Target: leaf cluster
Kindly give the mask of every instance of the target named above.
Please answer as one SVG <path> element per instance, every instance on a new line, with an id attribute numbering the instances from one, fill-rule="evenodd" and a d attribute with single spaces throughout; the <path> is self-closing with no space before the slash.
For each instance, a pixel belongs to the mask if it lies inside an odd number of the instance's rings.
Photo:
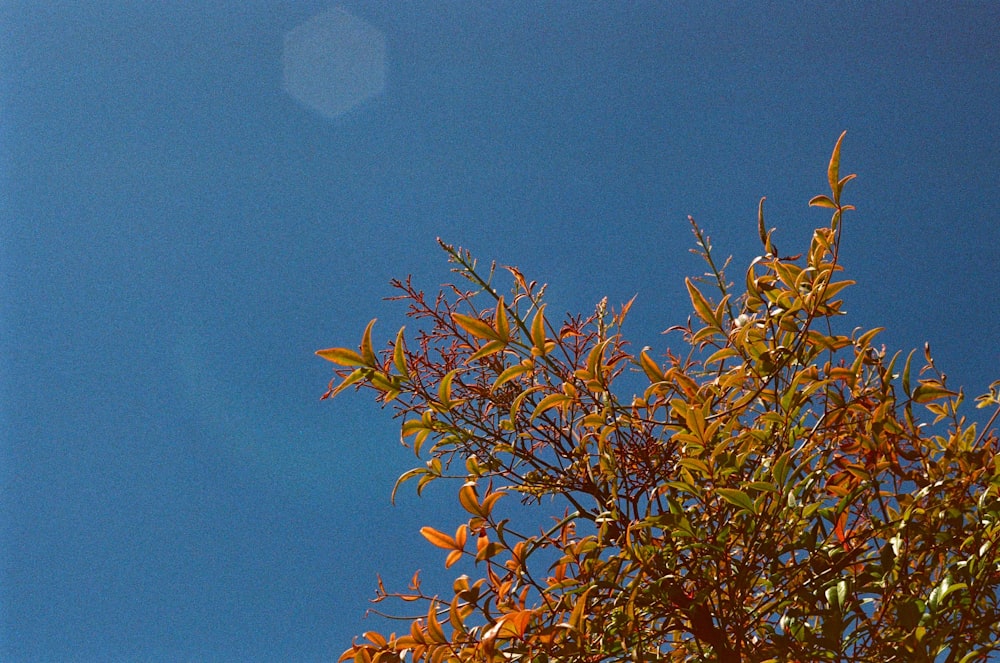
<path id="1" fill-rule="evenodd" d="M 710 240 L 692 219 L 698 250 L 710 267 L 707 278 L 686 281 L 693 312 L 686 324 L 668 330 L 680 335 L 684 352 L 632 351 L 621 330 L 632 302 L 615 309 L 602 300 L 592 314 L 553 321 L 546 308 L 543 289 L 512 267 L 480 270 L 468 252 L 441 242 L 461 281 L 430 299 L 407 280 L 393 282 L 419 330 L 408 338 L 402 328 L 384 352 L 374 352 L 369 323 L 358 349 L 332 348 L 317 353 L 339 366 L 325 398 L 351 387 L 370 389 L 402 419 L 402 439 L 425 461 L 397 481 L 416 480 L 417 491 L 440 479 L 458 479 L 458 501 L 469 517 L 451 534 L 426 526 L 420 533 L 445 553 L 446 568 L 466 560 L 478 577 L 458 576 L 448 598 L 426 595 L 416 574 L 407 591 L 389 592 L 380 583 L 376 602 L 392 598 L 424 606 L 401 634 L 366 633 L 340 659 L 363 663 L 397 661 L 581 661 L 981 661 L 1000 648 L 1000 443 L 990 421 L 981 432 L 960 413 L 963 393 L 949 388 L 929 353 L 890 354 L 873 342 L 880 329 L 835 334 L 833 320 L 843 315 L 840 250 L 844 215 L 843 188 L 855 175 L 840 176 L 840 135 L 828 166 L 829 195 L 815 196 L 809 205 L 832 210 L 830 224 L 817 228 L 804 255 L 780 257 L 759 205 L 757 227 L 764 253 L 751 263 L 737 291 L 712 256 Z M 505 496 L 533 505 L 558 505 L 551 526 L 532 532 L 514 525 L 517 509 L 497 507 Z M 626 398 L 616 382 L 628 371 L 642 377 L 643 392 Z M 997 384 L 979 406 L 1000 407 Z M 494 284 L 502 276 L 512 285 L 502 294 Z"/>

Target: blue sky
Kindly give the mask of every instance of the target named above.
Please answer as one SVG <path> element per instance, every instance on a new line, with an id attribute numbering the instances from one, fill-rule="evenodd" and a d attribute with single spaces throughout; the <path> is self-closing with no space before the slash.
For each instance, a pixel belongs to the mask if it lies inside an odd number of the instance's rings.
<path id="1" fill-rule="evenodd" d="M 361 620 L 378 573 L 401 586 L 416 567 L 443 582 L 442 557 L 416 533 L 423 524 L 452 530 L 459 517 L 443 487 L 419 502 L 404 488 L 395 508 L 388 503 L 392 481 L 413 463 L 388 415 L 360 396 L 320 403 L 331 369 L 313 350 L 356 342 L 371 316 L 384 340 L 403 322 L 401 309 L 383 301 L 390 278 L 410 274 L 429 291 L 449 277 L 437 235 L 549 284 L 553 310 L 588 311 L 603 295 L 618 303 L 638 294 L 629 325 L 636 346 L 664 347 L 660 331 L 688 316 L 683 276 L 700 273 L 685 216 L 694 215 L 738 276 L 758 251 L 755 204 L 763 194 L 780 250 L 796 253 L 827 215 L 805 202 L 825 190 L 825 165 L 836 137 L 846 128 L 842 168 L 860 174 L 845 195 L 859 210 L 847 219 L 843 263 L 859 285 L 845 296 L 852 325 L 887 327 L 882 339 L 892 350 L 920 347 L 926 339 L 952 382 L 976 396 L 999 375 L 1000 164 L 1000 5 L 993 3 L 474 3 L 302 3 L 3 3 L 0 73 L 0 431 L 0 657 L 5 661 L 332 661 L 371 621 Z M 288 89 L 288 34 L 319 15 L 324 36 L 294 57 L 345 65 L 347 74 L 311 75 Z"/>

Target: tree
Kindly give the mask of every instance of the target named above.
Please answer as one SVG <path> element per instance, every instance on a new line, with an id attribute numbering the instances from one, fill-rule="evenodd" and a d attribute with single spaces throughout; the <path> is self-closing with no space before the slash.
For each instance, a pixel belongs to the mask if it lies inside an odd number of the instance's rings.
<path id="1" fill-rule="evenodd" d="M 994 415 L 981 432 L 959 412 L 964 394 L 950 389 L 925 345 L 922 363 L 873 345 L 879 329 L 839 333 L 843 290 L 853 282 L 838 279 L 845 211 L 841 192 L 854 175 L 839 176 L 841 135 L 828 166 L 830 194 L 814 197 L 809 205 L 832 210 L 831 224 L 816 229 L 804 256 L 780 257 L 759 204 L 758 231 L 765 254 L 753 260 L 739 289 L 728 282 L 702 229 L 691 219 L 699 253 L 709 266 L 706 276 L 686 281 L 694 316 L 670 330 L 681 335 L 683 352 L 631 351 L 620 330 L 631 303 L 553 322 L 540 287 L 513 267 L 480 271 L 468 252 L 440 242 L 459 276 L 472 285 L 451 285 L 431 299 L 406 280 L 392 282 L 420 330 L 407 341 L 402 328 L 384 352 L 375 354 L 370 322 L 357 349 L 333 348 L 316 353 L 339 366 L 324 399 L 351 387 L 370 389 L 402 419 L 402 439 L 427 460 L 397 481 L 417 480 L 417 492 L 438 479 L 458 479 L 458 500 L 470 517 L 451 534 L 425 526 L 420 533 L 446 552 L 445 567 L 464 563 L 476 577 L 458 576 L 448 598 L 426 595 L 416 574 L 407 592 L 390 592 L 380 582 L 375 602 L 391 598 L 424 605 L 401 634 L 366 633 L 340 659 L 361 662 L 441 661 L 983 661 L 1000 646 L 1000 460 Z M 534 534 L 514 523 L 527 512 L 511 499 L 551 509 L 554 522 Z M 642 394 L 622 396 L 621 377 L 629 370 L 643 379 Z M 980 407 L 1000 407 L 999 381 L 978 401 Z M 511 285 L 507 295 L 493 285 L 505 271 Z"/>

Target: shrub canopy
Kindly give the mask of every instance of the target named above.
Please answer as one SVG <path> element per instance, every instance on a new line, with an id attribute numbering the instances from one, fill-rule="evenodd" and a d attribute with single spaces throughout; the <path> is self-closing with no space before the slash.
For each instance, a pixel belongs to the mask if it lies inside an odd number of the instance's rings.
<path id="1" fill-rule="evenodd" d="M 422 536 L 446 552 L 445 567 L 461 563 L 475 574 L 456 577 L 449 597 L 426 595 L 417 574 L 406 591 L 389 591 L 379 582 L 376 602 L 394 598 L 423 607 L 398 634 L 367 633 L 340 657 L 362 663 L 397 661 L 626 661 L 983 661 L 1000 647 L 1000 466 L 994 416 L 981 432 L 959 412 L 963 393 L 950 389 L 929 353 L 891 354 L 873 342 L 880 329 L 836 333 L 833 319 L 843 315 L 840 252 L 846 211 L 841 192 L 853 176 L 839 173 L 841 134 L 828 165 L 829 194 L 813 198 L 809 205 L 833 211 L 829 224 L 817 229 L 802 256 L 780 257 L 759 205 L 758 231 L 764 254 L 752 261 L 738 287 L 729 282 L 701 228 L 690 221 L 708 274 L 685 282 L 694 313 L 684 325 L 672 327 L 681 350 L 632 350 L 620 330 L 632 302 L 554 321 L 541 288 L 514 267 L 481 271 L 468 252 L 440 242 L 461 280 L 430 299 L 407 280 L 393 283 L 419 331 L 406 337 L 402 328 L 384 352 L 375 353 L 370 322 L 357 349 L 333 348 L 316 353 L 339 366 L 324 399 L 353 386 L 370 389 L 402 419 L 402 439 L 427 461 L 399 478 L 417 480 L 417 492 L 436 479 L 457 479 L 457 499 L 469 516 L 451 534 L 426 526 Z M 516 522 L 526 514 L 508 503 L 516 499 L 551 510 L 551 526 L 530 532 Z M 642 376 L 642 394 L 625 396 L 617 382 L 627 370 Z M 980 407 L 1000 407 L 1000 381 L 978 400 Z M 503 293 L 494 284 L 502 277 L 511 284 Z"/>

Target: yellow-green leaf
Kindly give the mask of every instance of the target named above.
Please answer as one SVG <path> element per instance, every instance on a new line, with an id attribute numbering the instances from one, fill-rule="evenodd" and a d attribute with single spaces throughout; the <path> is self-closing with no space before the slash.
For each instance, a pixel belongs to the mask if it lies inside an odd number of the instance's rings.
<path id="1" fill-rule="evenodd" d="M 809 202 L 809 206 L 836 209 L 836 205 L 827 195 L 819 195 L 812 198 Z"/>
<path id="2" fill-rule="evenodd" d="M 468 333 L 477 338 L 488 340 L 500 340 L 495 330 L 487 323 L 477 318 L 453 312 L 452 317 L 456 324 Z"/>
<path id="3" fill-rule="evenodd" d="M 550 409 L 567 404 L 573 400 L 571 397 L 561 393 L 554 393 L 543 398 L 537 405 L 530 418 L 534 419 L 542 413 Z"/>
<path id="4" fill-rule="evenodd" d="M 926 403 L 943 398 L 957 396 L 957 393 L 946 388 L 937 381 L 927 381 L 919 385 L 914 391 L 912 397 L 913 401 L 917 403 Z"/>
<path id="5" fill-rule="evenodd" d="M 544 313 L 545 305 L 541 305 L 538 309 L 533 319 L 531 329 L 531 335 L 533 347 L 537 349 L 539 354 L 543 356 L 546 352 L 545 320 Z"/>
<path id="6" fill-rule="evenodd" d="M 448 372 L 442 379 L 438 389 L 438 401 L 447 408 L 451 403 L 451 388 L 452 382 L 459 369 L 455 369 Z"/>
<path id="7" fill-rule="evenodd" d="M 370 373 L 370 369 L 364 368 L 357 368 L 343 380 L 336 388 L 329 392 L 328 398 L 332 398 L 341 392 L 349 386 L 354 384 L 367 377 Z"/>
<path id="8" fill-rule="evenodd" d="M 498 340 L 494 340 L 485 344 L 468 358 L 467 362 L 471 362 L 490 355 L 494 354 L 503 350 L 506 344 L 502 341 Z"/>
<path id="9" fill-rule="evenodd" d="M 838 186 L 839 178 L 840 151 L 842 142 L 846 134 L 845 130 L 839 137 L 835 145 L 828 168 L 828 182 L 835 202 L 839 202 L 839 198 L 840 190 Z"/>
<path id="10" fill-rule="evenodd" d="M 724 500 L 733 505 L 746 510 L 752 514 L 756 514 L 753 500 L 747 494 L 741 491 L 734 489 L 717 488 L 716 491 Z"/>
<path id="11" fill-rule="evenodd" d="M 396 369 L 404 379 L 409 379 L 409 374 L 405 359 L 403 334 L 405 327 L 401 327 L 397 334 L 396 340 L 394 346 L 393 359 Z"/>
<path id="12" fill-rule="evenodd" d="M 357 366 L 359 367 L 368 366 L 362 357 L 355 351 L 345 348 L 330 348 L 316 351 L 315 354 L 327 360 L 339 365 L 348 366 Z"/>
<path id="13" fill-rule="evenodd" d="M 532 370 L 530 366 L 519 363 L 509 367 L 503 371 L 492 386 L 492 391 L 496 391 L 499 387 L 520 375 L 521 375 Z"/>
<path id="14" fill-rule="evenodd" d="M 371 336 L 371 331 L 377 319 L 372 319 L 368 324 L 364 332 L 361 345 L 361 356 L 367 365 L 374 367 L 378 364 L 372 347 Z"/>
<path id="15" fill-rule="evenodd" d="M 509 340 L 510 336 L 510 329 L 503 296 L 500 296 L 497 304 L 495 317 L 496 331 L 500 340 L 505 342 Z"/>
<path id="16" fill-rule="evenodd" d="M 689 291 L 690 297 L 696 313 L 707 325 L 716 326 L 716 322 L 713 316 L 713 311 L 707 300 L 693 283 L 690 278 L 685 278 L 685 282 Z"/>
<path id="17" fill-rule="evenodd" d="M 648 353 L 645 350 L 640 353 L 640 365 L 651 383 L 656 383 L 664 381 L 665 377 L 661 368 L 653 359 L 649 357 Z"/>

